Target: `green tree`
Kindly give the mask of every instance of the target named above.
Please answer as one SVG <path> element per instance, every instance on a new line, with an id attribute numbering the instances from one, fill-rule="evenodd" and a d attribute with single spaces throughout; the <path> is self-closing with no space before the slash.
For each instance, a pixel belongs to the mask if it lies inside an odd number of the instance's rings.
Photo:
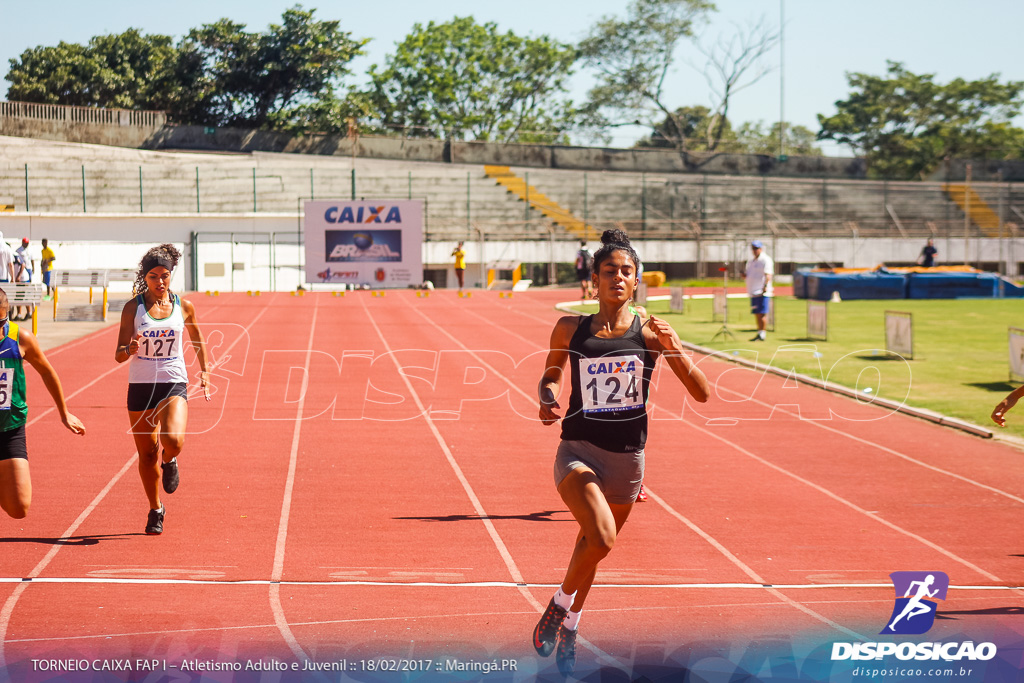
<path id="1" fill-rule="evenodd" d="M 671 117 L 666 117 L 654 127 L 651 135 L 642 139 L 636 143 L 635 147 L 677 148 L 681 137 L 687 151 L 710 151 L 712 143 L 716 146 L 721 141 L 724 151 L 735 151 L 736 134 L 727 118 L 716 116 L 708 107 L 700 106 L 683 107 L 676 109 Z M 718 140 L 709 142 L 709 133 L 712 129 L 719 136 Z"/>
<path id="2" fill-rule="evenodd" d="M 11 83 L 7 95 L 8 100 L 56 104 L 101 107 L 148 109 L 162 109 L 166 107 L 168 90 L 173 88 L 168 79 L 169 67 L 175 59 L 175 50 L 171 37 L 160 35 L 145 35 L 135 28 L 122 33 L 93 37 L 87 46 L 62 42 L 55 46 L 39 46 L 24 51 L 19 58 L 9 60 L 10 68 L 6 79 Z"/>
<path id="3" fill-rule="evenodd" d="M 368 94 L 376 111 L 375 128 L 383 133 L 458 139 L 537 142 L 562 140 L 572 117 L 572 104 L 563 98 L 576 56 L 574 48 L 545 36 L 527 39 L 510 32 L 500 33 L 495 23 L 478 24 L 472 17 L 457 17 L 445 23 L 417 24 L 386 60 L 384 67 L 373 66 L 369 72 L 372 84 Z"/>
<path id="4" fill-rule="evenodd" d="M 867 158 L 871 175 L 888 178 L 915 178 L 925 176 L 937 169 L 945 157 L 985 159 L 1019 158 L 1024 148 L 1024 132 L 1009 123 L 1021 111 L 1024 82 L 1011 81 L 1000 84 L 998 74 L 974 81 L 955 79 L 946 84 L 936 83 L 933 74 L 913 74 L 900 63 L 888 62 L 887 75 L 882 77 L 859 73 L 846 74 L 852 91 L 847 99 L 836 102 L 837 113 L 831 116 L 818 115 L 821 129 L 817 136 L 819 140 L 831 140 L 848 145 Z"/>
<path id="5" fill-rule="evenodd" d="M 57 47 L 42 46 L 25 51 L 18 60 L 11 60 L 9 100 L 86 106 L 165 110 L 180 123 L 300 131 L 317 130 L 335 132 L 347 130 L 347 117 L 368 111 L 366 100 L 350 92 L 339 98 L 341 79 L 350 73 L 349 64 L 366 43 L 339 29 L 339 21 L 318 21 L 312 12 L 297 6 L 284 12 L 281 22 L 259 33 L 245 31 L 245 26 L 226 19 L 194 29 L 175 46 L 169 36 L 145 35 L 133 28 L 121 34 L 94 37 L 87 46 L 61 42 Z"/>
<path id="6" fill-rule="evenodd" d="M 632 0 L 627 9 L 626 18 L 604 17 L 593 26 L 589 34 L 579 45 L 580 56 L 584 64 L 595 71 L 597 83 L 589 92 L 587 105 L 582 112 L 588 125 L 598 128 L 639 124 L 654 128 L 664 121 L 657 134 L 673 143 L 680 150 L 687 149 L 686 122 L 681 119 L 666 98 L 665 81 L 676 62 L 676 52 L 683 41 L 693 36 L 695 25 L 705 19 L 708 12 L 715 10 L 715 4 L 706 0 Z"/>
<path id="7" fill-rule="evenodd" d="M 262 33 L 247 32 L 244 25 L 224 19 L 191 31 L 180 47 L 185 72 L 193 77 L 186 84 L 194 90 L 194 99 L 203 103 L 206 115 L 201 123 L 252 128 L 287 128 L 296 124 L 315 102 L 330 103 L 342 77 L 349 74 L 349 62 L 361 53 L 367 40 L 354 40 L 350 33 L 339 30 L 339 21 L 317 21 L 313 10 L 307 11 L 297 6 L 284 12 L 282 24 L 274 24 Z"/>
<path id="8" fill-rule="evenodd" d="M 736 146 L 745 153 L 773 156 L 779 154 L 779 123 L 775 123 L 766 128 L 762 121 L 745 123 L 741 125 L 736 134 Z M 802 156 L 822 156 L 822 151 L 815 144 L 817 137 L 815 133 L 804 126 L 794 125 L 787 123 L 785 127 L 785 146 L 787 155 Z"/>

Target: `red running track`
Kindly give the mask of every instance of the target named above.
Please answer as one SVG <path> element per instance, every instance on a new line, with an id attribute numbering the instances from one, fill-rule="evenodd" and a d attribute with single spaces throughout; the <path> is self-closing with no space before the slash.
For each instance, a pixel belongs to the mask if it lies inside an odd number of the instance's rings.
<path id="1" fill-rule="evenodd" d="M 192 401 L 180 490 L 165 499 L 168 512 L 162 537 L 142 535 L 147 506 L 138 479 L 124 405 L 127 370 L 111 361 L 117 329 L 109 328 L 49 354 L 89 435 L 78 439 L 59 426 L 40 382 L 30 373 L 29 446 L 36 497 L 27 520 L 0 520 L 0 680 L 52 680 L 53 674 L 35 670 L 31 659 L 128 659 L 315 662 L 386 656 L 516 660 L 521 679 L 551 672 L 554 662 L 535 657 L 528 635 L 564 571 L 576 528 L 554 489 L 550 467 L 559 432 L 536 421 L 535 389 L 561 292 L 482 294 L 463 299 L 444 291 L 423 299 L 399 290 L 377 298 L 369 293 L 194 297 L 217 360 L 215 401 Z M 580 671 L 621 668 L 683 648 L 799 637 L 820 643 L 877 637 L 894 604 L 888 573 L 901 569 L 948 572 L 952 588 L 929 639 L 970 633 L 972 639 L 1021 634 L 1016 618 L 1023 550 L 1017 529 L 1024 506 L 1024 475 L 1017 450 L 705 357 L 699 361 L 715 387 L 711 402 L 695 407 L 661 363 L 653 394 L 646 484 L 652 500 L 637 506 L 599 574 L 581 624 Z"/>

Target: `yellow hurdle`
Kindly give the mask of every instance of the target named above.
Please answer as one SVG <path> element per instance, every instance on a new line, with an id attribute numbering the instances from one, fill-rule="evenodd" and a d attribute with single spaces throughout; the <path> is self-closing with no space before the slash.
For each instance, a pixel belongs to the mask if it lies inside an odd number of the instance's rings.
<path id="1" fill-rule="evenodd" d="M 219 296 L 219 290 L 215 290 L 213 293 L 213 296 Z"/>

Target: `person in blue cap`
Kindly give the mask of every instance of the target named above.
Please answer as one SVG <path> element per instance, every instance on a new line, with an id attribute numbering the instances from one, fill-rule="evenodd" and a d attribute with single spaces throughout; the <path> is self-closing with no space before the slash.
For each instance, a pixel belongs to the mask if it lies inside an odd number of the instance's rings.
<path id="1" fill-rule="evenodd" d="M 765 252 L 761 240 L 752 240 L 751 245 L 753 256 L 746 264 L 744 272 L 747 290 L 751 303 L 751 311 L 755 317 L 757 328 L 757 333 L 750 341 L 766 341 L 766 316 L 769 312 L 770 300 L 773 294 L 772 281 L 774 270 L 774 262 Z"/>

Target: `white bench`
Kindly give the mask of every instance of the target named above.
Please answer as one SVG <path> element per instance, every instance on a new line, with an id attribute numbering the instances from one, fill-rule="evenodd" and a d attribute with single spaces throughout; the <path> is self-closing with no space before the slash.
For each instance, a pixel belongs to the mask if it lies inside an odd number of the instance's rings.
<path id="1" fill-rule="evenodd" d="M 38 306 L 43 300 L 46 289 L 42 283 L 22 282 L 15 283 L 3 282 L 0 287 L 8 297 L 9 311 L 18 306 L 31 306 L 32 330 L 33 334 L 37 334 L 38 328 Z"/>
<path id="2" fill-rule="evenodd" d="M 93 289 L 100 286 L 103 290 L 102 315 L 103 322 L 107 320 L 108 287 L 110 271 L 105 269 L 91 270 L 55 270 L 51 273 L 50 284 L 53 290 L 53 314 L 56 321 L 59 298 L 59 291 L 61 287 L 89 287 L 89 303 L 93 304 Z"/>

